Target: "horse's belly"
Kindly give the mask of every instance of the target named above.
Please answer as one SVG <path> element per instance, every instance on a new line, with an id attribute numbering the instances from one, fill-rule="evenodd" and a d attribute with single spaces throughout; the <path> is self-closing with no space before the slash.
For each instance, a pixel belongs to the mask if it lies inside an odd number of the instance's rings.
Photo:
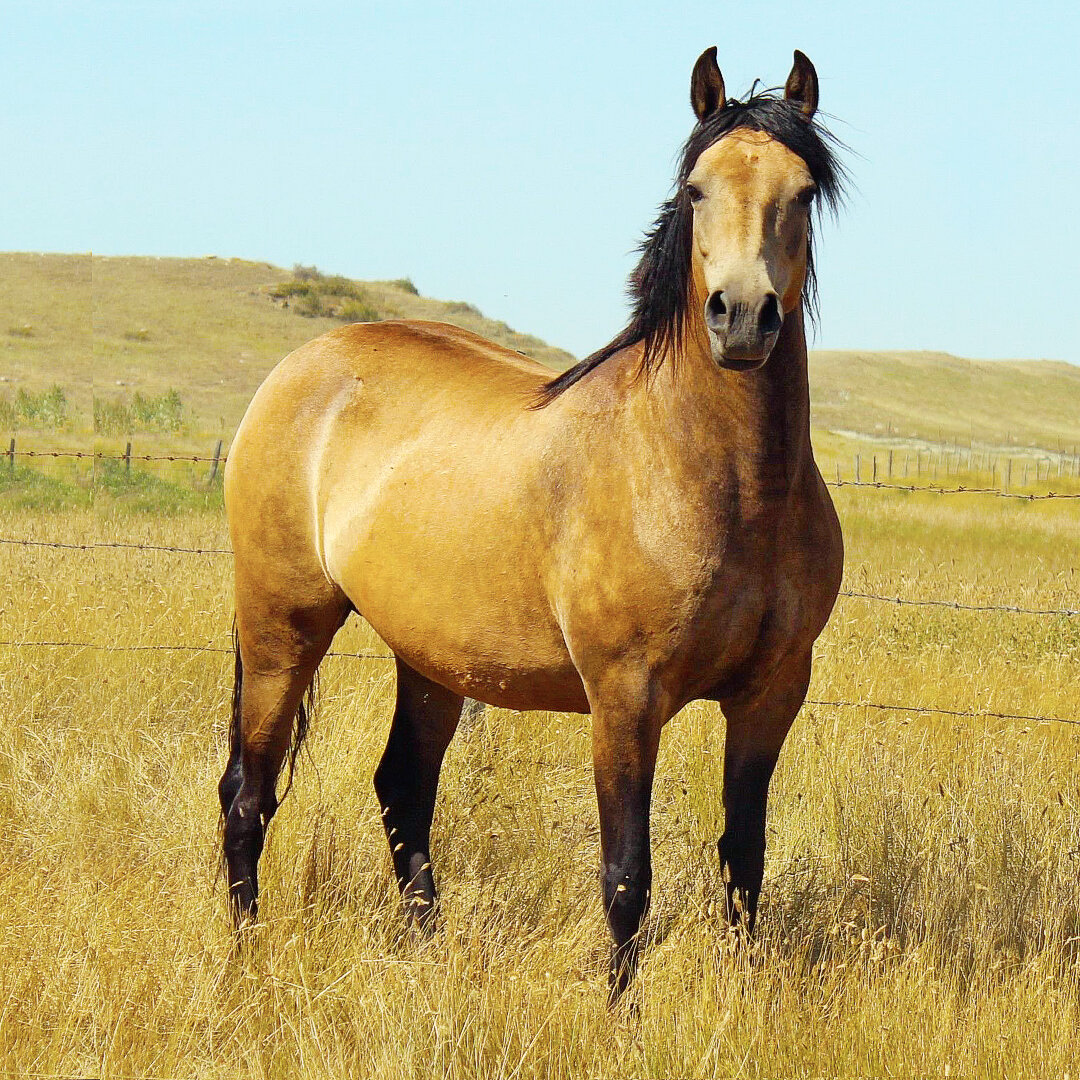
<path id="1" fill-rule="evenodd" d="M 521 551 L 509 558 L 502 533 L 486 542 L 482 534 L 467 529 L 448 535 L 422 527 L 424 517 L 413 514 L 406 529 L 397 529 L 389 512 L 376 521 L 355 520 L 335 541 L 328 560 L 330 572 L 354 605 L 397 656 L 428 678 L 457 692 L 495 706 L 523 710 L 589 711 L 584 689 L 542 587 L 537 566 Z"/>

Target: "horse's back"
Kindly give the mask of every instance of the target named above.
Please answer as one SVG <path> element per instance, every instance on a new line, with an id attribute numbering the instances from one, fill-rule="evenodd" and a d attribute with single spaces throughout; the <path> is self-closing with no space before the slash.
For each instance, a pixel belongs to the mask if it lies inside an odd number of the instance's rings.
<path id="1" fill-rule="evenodd" d="M 258 590 L 269 586 L 293 596 L 324 595 L 326 587 L 340 591 L 404 659 L 434 679 L 497 703 L 516 704 L 537 698 L 534 684 L 555 685 L 550 707 L 583 708 L 582 692 L 546 594 L 546 562 L 559 495 L 550 482 L 550 459 L 564 450 L 553 434 L 558 411 L 529 408 L 550 372 L 541 365 L 459 328 L 432 323 L 390 322 L 346 327 L 311 341 L 281 362 L 256 394 L 230 451 L 226 492 L 240 587 L 241 564 Z"/>

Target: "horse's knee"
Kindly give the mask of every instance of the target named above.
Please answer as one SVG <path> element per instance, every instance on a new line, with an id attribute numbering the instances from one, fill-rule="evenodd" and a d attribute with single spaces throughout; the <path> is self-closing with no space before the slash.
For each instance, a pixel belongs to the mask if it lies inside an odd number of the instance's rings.
<path id="1" fill-rule="evenodd" d="M 627 866 L 610 865 L 605 867 L 603 879 L 603 898 L 608 921 L 617 944 L 622 944 L 637 933 L 649 905 L 651 889 L 651 870 L 647 865 Z"/>

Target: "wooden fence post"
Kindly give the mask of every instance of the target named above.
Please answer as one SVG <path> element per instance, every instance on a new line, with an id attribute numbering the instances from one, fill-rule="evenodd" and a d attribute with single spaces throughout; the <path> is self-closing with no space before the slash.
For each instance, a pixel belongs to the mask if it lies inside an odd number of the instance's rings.
<path id="1" fill-rule="evenodd" d="M 855 459 L 855 479 L 856 483 L 861 482 L 861 455 L 856 452 Z"/>
<path id="2" fill-rule="evenodd" d="M 888 453 L 888 478 L 891 480 L 893 476 L 893 451 L 891 448 Z"/>
<path id="3" fill-rule="evenodd" d="M 212 488 L 217 474 L 221 452 L 223 445 L 223 440 L 219 439 L 216 444 L 209 478 L 208 487 Z"/>
<path id="4" fill-rule="evenodd" d="M 11 437 L 8 454 L 9 464 L 9 471 L 14 474 L 15 462 L 15 450 L 16 442 L 14 437 Z"/>
<path id="5" fill-rule="evenodd" d="M 131 457 L 132 445 L 130 441 L 127 441 L 124 457 L 126 468 L 126 473 L 130 478 L 131 466 Z"/>

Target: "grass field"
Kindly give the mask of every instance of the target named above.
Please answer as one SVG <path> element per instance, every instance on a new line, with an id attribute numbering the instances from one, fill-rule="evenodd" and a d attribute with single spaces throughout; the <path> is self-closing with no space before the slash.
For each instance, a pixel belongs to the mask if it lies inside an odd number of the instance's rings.
<path id="1" fill-rule="evenodd" d="M 760 931 L 752 947 L 737 949 L 724 925 L 715 841 L 720 832 L 723 723 L 715 705 L 692 704 L 670 723 L 661 748 L 653 811 L 655 889 L 646 960 L 626 1003 L 606 1009 L 607 934 L 598 897 L 599 846 L 586 717 L 490 710 L 460 731 L 448 754 L 435 822 L 434 855 L 445 908 L 440 934 L 422 945 L 405 931 L 371 782 L 393 706 L 392 667 L 385 660 L 330 657 L 323 663 L 322 704 L 293 788 L 273 824 L 263 860 L 263 915 L 250 956 L 233 956 L 223 886 L 217 879 L 216 784 L 223 767 L 231 677 L 229 557 L 140 550 L 0 546 L 4 599 L 0 610 L 0 1077 L 471 1077 L 1078 1076 L 1080 1038 L 1080 725 L 988 717 L 989 712 L 1080 720 L 1080 617 L 895 605 L 845 597 L 819 642 L 811 701 L 923 706 L 973 717 L 808 703 L 788 740 L 773 787 Z M 834 492 L 846 535 L 846 591 L 1041 609 L 1080 609 L 1079 503 L 915 494 L 844 487 Z M 0 464 L 0 536 L 81 546 L 94 541 L 227 548 L 219 487 L 209 485 L 205 463 L 40 462 Z M 228 393 L 200 384 L 223 361 L 178 353 L 155 369 L 138 361 L 170 310 L 165 284 L 143 316 L 116 315 L 113 353 L 88 335 L 90 386 L 71 390 L 73 420 L 19 427 L 20 444 L 116 447 L 88 422 L 106 372 L 125 408 L 177 388 L 187 410 L 184 429 L 137 431 L 139 445 L 199 449 L 222 428 L 213 402 L 240 402 L 253 376 L 222 373 Z M 983 384 L 925 358 L 905 372 L 880 355 L 858 377 L 836 356 L 814 373 L 838 412 L 813 435 L 827 474 L 858 449 L 960 439 Z M 1067 421 L 1073 374 L 1016 363 L 994 386 L 1019 444 L 1061 451 L 1080 435 Z M 5 352 L 10 395 L 75 385 L 77 314 L 56 303 L 54 325 L 12 310 Z M 258 292 L 284 280 L 252 265 L 206 260 L 208 275 L 237 274 L 236 303 L 309 335 L 318 325 Z M 341 651 L 386 653 L 373 632 L 353 618 L 334 644 Z M 58 282 L 90 273 L 89 260 L 40 264 Z M 919 379 L 938 414 L 919 429 Z M 968 438 L 993 445 L 997 436 L 970 421 Z M 190 297 L 177 306 L 176 325 L 191 317 Z"/>
<path id="2" fill-rule="evenodd" d="M 404 933 L 370 779 L 386 732 L 394 687 L 386 661 L 331 658 L 324 662 L 323 705 L 295 786 L 274 823 L 264 861 L 264 918 L 253 957 L 232 959 L 224 893 L 216 879 L 216 780 L 222 768 L 231 660 L 225 653 L 2 647 L 0 755 L 0 1060 L 9 1072 L 105 1076 L 399 1077 L 901 1075 L 1064 1076 L 1080 1053 L 1080 773 L 1080 727 L 808 705 L 787 743 L 774 787 L 761 932 L 753 950 L 734 953 L 717 907 L 723 725 L 714 706 L 693 704 L 671 722 L 662 747 L 654 810 L 656 886 L 648 955 L 627 1007 L 609 1015 L 603 999 L 607 940 L 597 896 L 598 841 L 584 717 L 490 711 L 451 746 L 436 819 L 435 850 L 446 909 L 442 933 L 424 946 Z M 847 598 L 821 640 L 811 697 L 1079 718 L 1080 619 L 898 607 Z M 1077 606 L 1076 506 L 842 489 L 837 495 L 848 542 L 847 589 L 1051 609 Z M 0 620 L 3 641 L 60 639 L 114 645 L 229 645 L 228 557 L 111 550 L 69 551 L 0 547 L 9 597 Z M 214 507 L 170 514 L 78 508 L 47 512 L 6 503 L 0 509 L 1 534 L 74 543 L 121 537 L 147 543 L 226 547 L 222 516 Z M 384 651 L 365 626 L 349 624 L 339 649 Z"/>

